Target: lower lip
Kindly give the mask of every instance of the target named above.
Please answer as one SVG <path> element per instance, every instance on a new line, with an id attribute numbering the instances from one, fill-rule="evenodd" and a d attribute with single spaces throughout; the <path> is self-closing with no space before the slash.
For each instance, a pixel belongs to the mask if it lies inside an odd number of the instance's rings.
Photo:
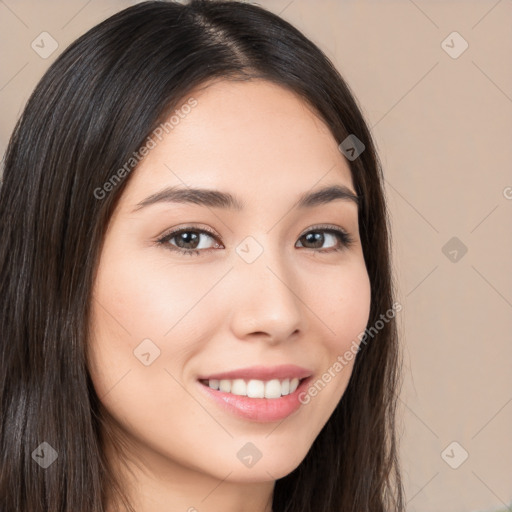
<path id="1" fill-rule="evenodd" d="M 204 392 L 224 409 L 240 417 L 257 422 L 269 422 L 282 420 L 298 410 L 302 404 L 299 400 L 300 393 L 306 389 L 312 377 L 308 377 L 302 381 L 293 393 L 277 398 L 252 398 L 245 396 L 233 394 L 214 389 L 198 381 L 199 386 Z"/>

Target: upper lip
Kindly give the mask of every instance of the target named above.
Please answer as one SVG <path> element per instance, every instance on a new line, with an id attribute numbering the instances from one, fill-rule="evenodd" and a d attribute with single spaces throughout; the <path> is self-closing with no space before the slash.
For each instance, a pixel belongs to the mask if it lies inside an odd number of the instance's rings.
<path id="1" fill-rule="evenodd" d="M 237 369 L 226 372 L 219 373 L 198 377 L 199 380 L 209 380 L 213 379 L 220 380 L 224 379 L 228 380 L 239 379 L 252 379 L 265 381 L 275 379 L 283 380 L 289 378 L 289 379 L 296 378 L 301 379 L 312 375 L 311 371 L 305 368 L 291 364 L 282 364 L 284 365 L 272 366 L 255 366 Z"/>

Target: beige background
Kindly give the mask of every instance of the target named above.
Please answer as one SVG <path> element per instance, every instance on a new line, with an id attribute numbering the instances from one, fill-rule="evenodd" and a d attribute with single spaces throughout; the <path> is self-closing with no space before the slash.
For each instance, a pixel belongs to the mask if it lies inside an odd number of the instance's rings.
<path id="1" fill-rule="evenodd" d="M 331 57 L 357 96 L 376 139 L 384 168 L 394 241 L 394 264 L 402 309 L 399 318 L 405 358 L 405 379 L 401 402 L 403 438 L 401 449 L 409 512 L 461 512 L 503 509 L 512 499 L 512 149 L 512 0 L 434 1 L 421 0 L 365 1 L 260 0 L 260 4 L 283 16 L 307 34 Z M 0 0 L 0 150 L 3 155 L 11 130 L 35 84 L 54 59 L 71 41 L 95 24 L 134 2 L 87 0 L 57 1 Z M 40 57 L 30 45 L 45 30 L 60 46 L 47 60 Z M 463 40 L 447 36 L 456 30 L 470 46 L 457 58 L 451 58 L 443 48 L 447 43 L 453 52 L 462 49 Z M 453 464 L 459 461 L 464 448 L 470 456 L 455 470 L 440 455 L 454 441 L 460 444 L 444 457 Z M 468 249 L 461 259 L 460 248 L 448 246 L 453 262 L 441 250 L 453 236 Z"/>

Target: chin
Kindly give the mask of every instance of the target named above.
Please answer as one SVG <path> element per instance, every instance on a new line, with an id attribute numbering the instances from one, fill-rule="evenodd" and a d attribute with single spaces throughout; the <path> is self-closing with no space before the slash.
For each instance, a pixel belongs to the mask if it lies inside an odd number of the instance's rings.
<path id="1" fill-rule="evenodd" d="M 271 457 L 264 458 L 264 454 L 252 467 L 240 468 L 233 472 L 230 476 L 229 480 L 241 482 L 260 482 L 277 480 L 286 476 L 293 472 L 300 464 L 305 457 L 299 458 L 291 456 L 291 451 L 281 454 L 274 452 Z"/>

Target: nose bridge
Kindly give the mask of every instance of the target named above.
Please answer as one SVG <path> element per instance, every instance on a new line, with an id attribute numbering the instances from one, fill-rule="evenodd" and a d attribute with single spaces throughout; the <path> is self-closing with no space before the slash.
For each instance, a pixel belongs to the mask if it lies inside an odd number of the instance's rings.
<path id="1" fill-rule="evenodd" d="M 300 328 L 303 316 L 302 304 L 297 291 L 299 284 L 290 261 L 286 260 L 287 255 L 283 252 L 277 244 L 270 246 L 271 237 L 267 236 L 264 241 L 261 236 L 259 241 L 249 236 L 237 246 L 234 271 L 238 289 L 234 294 L 237 298 L 232 311 L 233 328 L 238 336 L 242 338 L 250 333 L 265 333 L 275 340 L 283 340 Z"/>

